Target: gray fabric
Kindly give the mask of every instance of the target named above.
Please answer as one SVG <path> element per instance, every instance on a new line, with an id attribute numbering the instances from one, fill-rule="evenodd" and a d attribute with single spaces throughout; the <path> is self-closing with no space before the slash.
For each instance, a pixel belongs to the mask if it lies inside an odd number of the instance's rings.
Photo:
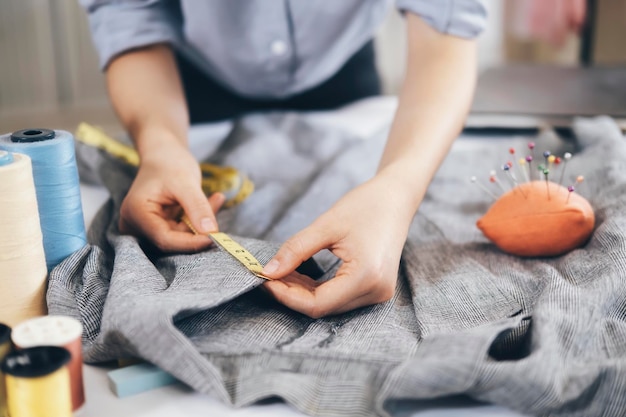
<path id="1" fill-rule="evenodd" d="M 238 407 L 278 395 L 307 414 L 323 416 L 363 416 L 386 415 L 387 400 L 426 399 L 462 394 L 540 416 L 619 416 L 626 408 L 626 210 L 626 141 L 608 117 L 576 122 L 577 141 L 551 143 L 539 139 L 536 152 L 578 150 L 567 166 L 566 183 L 582 173 L 587 179 L 580 189 L 595 209 L 598 226 L 586 246 L 561 257 L 545 259 L 522 259 L 502 253 L 481 235 L 474 223 L 488 209 L 490 198 L 467 180 L 472 175 L 485 175 L 508 159 L 508 148 L 515 145 L 520 153 L 529 138 L 480 139 L 469 137 L 459 139 L 435 178 L 411 228 L 403 254 L 396 294 L 391 301 L 337 316 L 313 320 L 278 305 L 254 288 L 263 282 L 239 266 L 229 255 L 216 248 L 192 255 L 161 255 L 139 245 L 134 237 L 120 236 L 116 227 L 117 209 L 132 177 L 132 172 L 114 161 L 104 160 L 99 169 L 113 196 L 97 216 L 89 232 L 90 245 L 69 258 L 51 273 L 48 297 L 50 313 L 74 316 L 86 325 L 83 341 L 85 361 L 94 362 L 135 355 L 155 363 L 195 389 Z M 312 126 L 304 117 L 291 115 L 251 116 L 239 123 L 211 160 L 246 169 L 256 183 L 257 190 L 243 205 L 220 213 L 221 226 L 263 261 L 269 259 L 281 241 L 312 221 L 347 190 L 372 175 L 384 143 L 385 131 L 366 141 Z M 320 259 L 328 280 L 337 266 L 330 255 Z"/>
<path id="2" fill-rule="evenodd" d="M 285 97 L 307 90 L 325 81 L 340 69 L 347 60 L 372 38 L 385 17 L 390 0 L 303 1 L 299 0 L 221 0 L 206 1 L 190 0 L 80 0 L 87 11 L 94 42 L 99 53 L 101 66 L 106 67 L 115 56 L 135 48 L 160 43 L 169 43 L 193 61 L 212 78 L 241 95 L 255 97 Z M 481 0 L 398 0 L 398 8 L 419 15 L 438 31 L 466 38 L 475 38 L 486 25 L 486 10 Z"/>

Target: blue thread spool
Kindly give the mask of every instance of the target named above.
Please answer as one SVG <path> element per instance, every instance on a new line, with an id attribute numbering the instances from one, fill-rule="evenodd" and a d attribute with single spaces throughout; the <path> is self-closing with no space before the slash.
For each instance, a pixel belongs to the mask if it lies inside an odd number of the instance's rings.
<path id="1" fill-rule="evenodd" d="M 11 152 L 17 152 L 25 154 L 31 158 L 43 239 L 47 268 L 49 272 L 68 256 L 86 244 L 86 237 L 74 147 L 74 138 L 69 132 L 46 129 L 24 129 L 0 137 L 0 149 Z"/>

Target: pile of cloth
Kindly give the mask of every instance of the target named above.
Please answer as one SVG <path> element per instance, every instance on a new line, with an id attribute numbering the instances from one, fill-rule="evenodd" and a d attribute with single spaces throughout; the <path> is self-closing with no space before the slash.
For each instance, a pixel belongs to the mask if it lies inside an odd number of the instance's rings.
<path id="1" fill-rule="evenodd" d="M 305 413 L 318 416 L 384 416 L 395 399 L 428 399 L 461 394 L 530 414 L 580 416 L 620 415 L 626 408 L 626 244 L 626 141 L 611 118 L 577 120 L 574 141 L 537 142 L 537 149 L 575 153 L 566 170 L 573 177 L 586 176 L 581 192 L 595 209 L 596 227 L 588 244 L 561 257 L 522 259 L 499 251 L 474 225 L 494 201 L 468 180 L 503 164 L 510 148 L 524 149 L 529 138 L 461 135 L 438 172 L 412 224 L 403 253 L 395 296 L 390 301 L 336 316 L 314 320 L 283 307 L 257 289 L 263 282 L 216 246 L 197 254 L 162 254 L 132 236 L 120 235 L 117 225 L 120 204 L 135 174 L 134 169 L 96 150 L 78 149 L 84 166 L 108 188 L 112 197 L 99 211 L 88 232 L 88 244 L 51 271 L 47 300 L 50 313 L 72 316 L 84 324 L 83 347 L 85 361 L 94 363 L 133 356 L 150 361 L 196 390 L 238 407 L 277 396 Z M 263 262 L 267 262 L 283 241 L 309 224 L 350 189 L 373 176 L 388 133 L 384 129 L 366 139 L 310 122 L 305 115 L 289 114 L 252 115 L 239 120 L 230 134 L 216 146 L 207 162 L 237 167 L 255 181 L 256 191 L 240 205 L 218 213 L 219 226 Z M 319 280 L 331 279 L 339 264 L 331 253 L 321 252 L 307 270 Z"/>

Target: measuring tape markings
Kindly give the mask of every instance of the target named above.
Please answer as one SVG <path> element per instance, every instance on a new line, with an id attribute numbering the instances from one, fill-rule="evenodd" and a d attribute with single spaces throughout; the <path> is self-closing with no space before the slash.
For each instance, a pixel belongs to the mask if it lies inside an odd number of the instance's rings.
<path id="1" fill-rule="evenodd" d="M 225 233 L 221 232 L 216 232 L 207 234 L 212 240 L 212 241 L 231 255 L 256 276 L 268 280 L 272 280 L 273 278 L 262 275 L 263 266 L 251 253 Z M 181 219 L 194 234 L 199 234 L 192 224 L 187 216 L 184 213 L 181 217 Z"/>

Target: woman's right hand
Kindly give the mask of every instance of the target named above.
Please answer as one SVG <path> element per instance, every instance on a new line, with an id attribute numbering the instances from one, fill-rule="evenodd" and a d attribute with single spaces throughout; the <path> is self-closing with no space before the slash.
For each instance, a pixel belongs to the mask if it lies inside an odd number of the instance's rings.
<path id="1" fill-rule="evenodd" d="M 119 227 L 121 232 L 150 240 L 156 247 L 165 252 L 195 252 L 206 248 L 212 244 L 207 233 L 219 230 L 215 215 L 226 199 L 223 194 L 217 193 L 207 198 L 201 189 L 201 172 L 198 163 L 188 150 L 177 141 L 163 141 L 150 152 L 144 152 L 137 175 L 121 206 Z M 182 208 L 199 234 L 194 234 L 180 219 Z"/>

